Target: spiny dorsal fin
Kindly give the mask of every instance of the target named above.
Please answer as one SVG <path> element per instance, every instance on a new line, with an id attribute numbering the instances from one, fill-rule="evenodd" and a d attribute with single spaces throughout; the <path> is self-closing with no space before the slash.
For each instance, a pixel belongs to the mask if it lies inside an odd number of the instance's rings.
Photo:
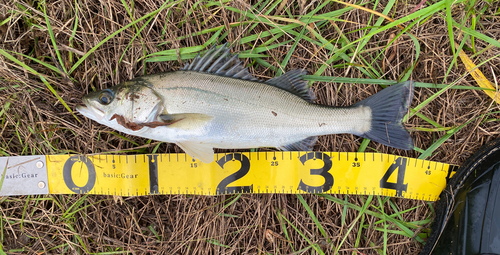
<path id="1" fill-rule="evenodd" d="M 302 98 L 307 101 L 312 102 L 315 100 L 315 96 L 311 89 L 307 87 L 307 82 L 300 77 L 308 73 L 304 70 L 300 69 L 294 69 L 278 77 L 276 77 L 265 82 L 267 84 L 275 86 L 285 90 Z"/>
<path id="2" fill-rule="evenodd" d="M 294 143 L 278 147 L 278 149 L 285 151 L 312 151 L 313 147 L 315 144 L 318 138 L 316 136 L 312 136 Z"/>
<path id="3" fill-rule="evenodd" d="M 241 62 L 238 58 L 237 54 L 233 55 L 230 51 L 230 48 L 228 48 L 227 43 L 216 49 L 215 45 L 205 53 L 204 57 L 197 56 L 190 64 L 186 64 L 181 70 L 188 71 L 192 71 L 201 72 L 219 75 L 229 77 L 242 79 L 256 81 L 258 80 L 249 73 L 247 68 L 244 68 Z"/>

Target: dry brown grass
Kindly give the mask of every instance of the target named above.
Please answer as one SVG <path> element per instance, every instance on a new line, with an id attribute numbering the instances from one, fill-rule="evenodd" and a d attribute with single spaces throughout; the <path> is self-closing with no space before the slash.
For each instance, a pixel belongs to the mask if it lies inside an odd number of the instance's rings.
<path id="1" fill-rule="evenodd" d="M 142 254 L 314 254 L 311 244 L 289 225 L 281 221 L 280 213 L 315 244 L 328 254 L 334 253 L 303 206 L 295 195 L 254 195 L 208 197 L 198 196 L 171 196 L 125 197 L 65 195 L 2 197 L 0 207 L 0 241 L 4 250 L 13 253 L 78 253 L 117 252 Z M 105 88 L 144 74 L 177 70 L 180 65 L 177 61 L 146 63 L 143 54 L 204 44 L 214 33 L 175 39 L 207 29 L 239 22 L 241 17 L 238 13 L 214 7 L 196 7 L 195 1 L 186 1 L 160 12 L 128 49 L 127 45 L 136 33 L 136 27 L 132 27 L 114 37 L 99 48 L 68 76 L 62 75 L 20 55 L 11 54 L 43 75 L 72 110 L 81 102 L 80 98 L 91 90 Z M 77 114 L 81 124 L 74 118 L 37 77 L 0 55 L 0 113 L 0 151 L 9 156 L 37 154 L 110 152 L 136 148 L 135 153 L 150 153 L 157 143 L 129 136 L 127 140 L 113 134 L 110 129 Z M 494 102 L 481 91 L 449 89 L 419 112 L 445 127 L 453 127 L 474 120 L 442 144 L 429 159 L 459 165 L 481 145 L 497 137 L 500 132 L 499 114 L 483 115 L 500 109 Z M 109 35 L 133 21 L 120 1 L 79 1 L 77 16 L 73 0 L 49 1 L 47 12 L 65 66 L 67 70 L 85 53 Z M 345 237 L 345 242 L 338 248 L 340 254 L 378 254 L 384 245 L 383 225 L 376 216 L 365 215 L 363 223 L 354 220 L 359 216 L 359 210 L 347 209 L 342 223 L 343 205 L 312 194 L 304 197 L 335 246 Z M 22 53 L 56 66 L 57 55 L 50 38 L 40 3 L 2 0 L 0 4 L 0 22 L 10 17 L 10 21 L 0 27 L 0 49 Z M 477 86 L 472 77 L 459 78 L 466 72 L 460 61 L 445 79 L 445 74 L 453 60 L 444 12 L 439 12 L 422 24 L 409 31 L 420 39 L 421 55 L 410 79 L 420 82 L 449 84 L 458 80 L 458 85 Z M 380 58 L 376 57 L 399 30 L 394 28 L 374 36 L 359 54 L 383 73 L 379 79 L 396 80 L 415 60 L 415 46 L 409 36 L 404 36 Z M 315 83 L 313 87 L 321 104 L 344 106 L 350 105 L 376 92 L 380 86 L 327 83 Z M 335 42 L 341 35 L 353 41 L 363 36 L 363 24 L 374 24 L 367 11 L 353 9 L 342 15 L 342 19 L 353 22 L 334 22 L 320 29 L 321 35 Z M 305 68 L 312 74 L 331 56 L 330 52 L 306 41 L 299 41 L 287 68 Z M 414 208 L 400 217 L 405 222 L 428 220 L 432 214 L 427 202 L 390 198 L 383 206 L 387 215 Z M 362 139 L 351 135 L 322 136 L 314 149 L 322 151 L 357 151 Z M 488 7 L 475 28 L 480 32 L 495 39 L 500 38 L 500 17 L 494 13 L 499 7 L 498 2 L 490 6 L 479 0 L 477 10 Z M 417 254 L 422 245 L 414 239 L 395 233 L 388 233 L 387 254 Z M 231 29 L 224 41 L 235 42 L 234 50 L 246 50 L 264 43 L 270 37 L 257 39 L 249 44 L 238 44 L 253 24 L 243 24 Z M 270 15 L 306 14 L 321 3 L 283 1 Z M 426 149 L 447 132 L 413 131 L 416 147 Z M 159 8 L 164 1 L 143 0 L 134 2 L 133 16 L 135 20 Z M 354 66 L 350 68 L 327 68 L 323 75 L 340 77 L 369 78 Z M 391 18 L 398 19 L 407 15 L 420 1 L 399 2 L 390 12 Z M 266 61 L 276 67 L 283 59 L 293 42 L 270 51 Z M 496 58 L 480 67 L 491 82 L 500 73 L 500 59 Z M 437 89 L 416 88 L 413 107 L 435 94 Z M 370 147 L 382 152 L 413 157 L 421 155 L 415 151 L 405 152 L 370 143 Z M 273 77 L 274 71 L 257 64 L 250 71 L 263 80 Z M 432 126 L 421 118 L 411 117 L 406 126 L 411 130 Z M 453 6 L 453 16 L 457 23 L 465 19 L 466 6 L 458 4 Z M 492 47 L 475 58 L 476 64 L 500 53 L 498 48 Z M 349 196 L 346 201 L 359 206 L 364 206 L 367 197 Z M 235 1 L 227 4 L 243 11 L 252 6 L 246 1 Z M 318 13 L 325 13 L 346 7 L 333 1 Z M 170 144 L 161 144 L 159 152 L 182 152 L 179 148 Z M 270 30 L 269 25 L 259 24 L 250 34 L 257 34 Z M 380 202 L 375 197 L 368 209 L 376 212 Z M 479 50 L 489 45 L 476 38 L 475 47 Z M 364 225 L 361 231 L 359 247 L 354 249 L 360 225 Z M 76 17 L 78 25 L 74 38 L 70 40 Z M 424 222 L 416 232 L 427 231 L 428 223 Z M 283 41 L 295 38 L 288 33 L 277 41 Z M 455 38 L 462 39 L 464 34 L 455 29 Z M 366 1 L 366 8 L 373 8 L 373 1 Z M 376 9 L 381 12 L 385 5 L 380 3 Z M 398 230 L 396 226 L 389 224 L 387 229 Z M 362 64 L 357 57 L 353 63 Z M 124 52 L 123 62 L 118 61 Z M 349 63 L 338 61 L 335 65 Z M 470 20 L 464 22 L 470 28 Z"/>

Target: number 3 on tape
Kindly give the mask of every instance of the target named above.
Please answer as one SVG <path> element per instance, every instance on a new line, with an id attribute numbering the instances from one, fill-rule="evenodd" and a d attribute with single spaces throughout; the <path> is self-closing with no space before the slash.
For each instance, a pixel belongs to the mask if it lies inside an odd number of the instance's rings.
<path id="1" fill-rule="evenodd" d="M 304 183 L 302 179 L 301 179 L 299 184 L 298 189 L 306 192 L 315 193 L 319 193 L 326 192 L 330 190 L 334 184 L 334 178 L 329 172 L 332 167 L 332 162 L 330 156 L 324 153 L 318 152 L 310 152 L 303 155 L 299 158 L 302 165 L 305 165 L 305 162 L 312 159 L 318 159 L 323 161 L 324 163 L 323 167 L 318 169 L 310 169 L 310 175 L 318 175 L 324 177 L 324 184 L 321 186 L 311 186 Z"/>

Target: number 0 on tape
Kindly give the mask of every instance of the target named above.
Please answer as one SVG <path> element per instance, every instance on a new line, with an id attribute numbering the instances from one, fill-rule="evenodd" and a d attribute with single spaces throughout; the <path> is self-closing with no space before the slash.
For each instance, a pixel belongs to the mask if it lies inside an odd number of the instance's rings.
<path id="1" fill-rule="evenodd" d="M 178 194 L 217 195 L 239 193 L 279 193 L 292 194 L 313 193 L 375 195 L 391 196 L 432 201 L 436 200 L 454 171 L 455 166 L 442 163 L 377 153 L 305 152 L 252 152 L 248 153 L 238 153 L 216 154 L 214 163 L 205 164 L 184 154 L 114 155 L 64 155 L 0 157 L 0 171 L 3 171 L 0 195 L 57 194 L 107 194 L 127 196 L 136 196 L 160 194 Z"/>

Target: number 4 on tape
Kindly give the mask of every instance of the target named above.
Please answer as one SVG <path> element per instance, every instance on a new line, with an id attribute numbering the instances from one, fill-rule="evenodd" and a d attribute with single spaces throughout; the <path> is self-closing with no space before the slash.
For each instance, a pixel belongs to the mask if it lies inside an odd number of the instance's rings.
<path id="1" fill-rule="evenodd" d="M 405 171 L 407 162 L 407 158 L 401 158 L 401 157 L 396 159 L 396 160 L 389 168 L 380 181 L 380 187 L 382 188 L 395 190 L 396 192 L 396 196 L 400 197 L 404 194 L 402 193 L 407 191 L 408 184 L 404 184 Z M 388 181 L 390 177 L 396 170 L 398 170 L 397 175 L 397 181 L 396 183 Z"/>

